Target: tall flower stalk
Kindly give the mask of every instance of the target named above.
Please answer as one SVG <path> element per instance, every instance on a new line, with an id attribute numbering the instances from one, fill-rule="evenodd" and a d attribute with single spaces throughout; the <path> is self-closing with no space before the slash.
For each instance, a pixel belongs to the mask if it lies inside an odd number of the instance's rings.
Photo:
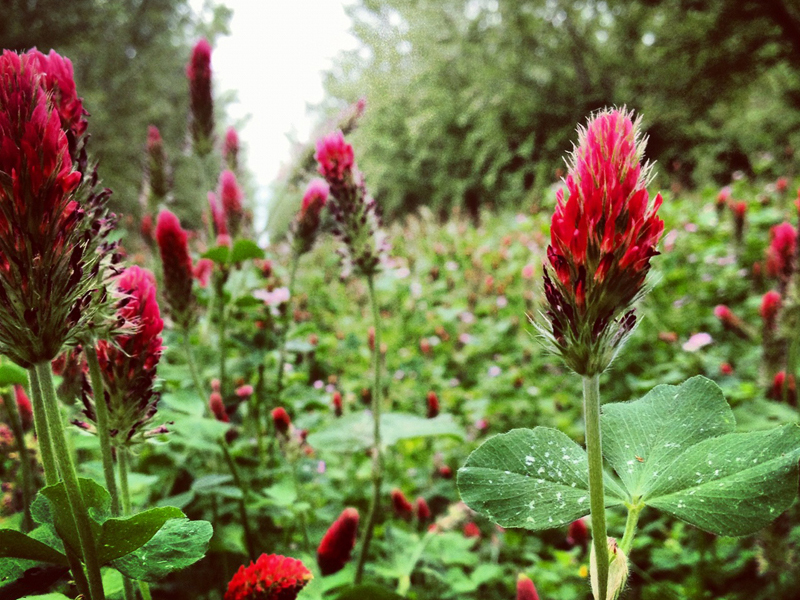
<path id="1" fill-rule="evenodd" d="M 85 153 L 85 112 L 75 90 L 71 63 L 53 52 L 46 56 L 34 50 L 21 55 L 6 50 L 0 58 L 0 255 L 0 352 L 30 371 L 36 426 L 40 430 L 41 450 L 48 484 L 57 484 L 60 473 L 79 537 L 81 557 L 87 568 L 89 594 L 93 600 L 102 600 L 104 595 L 91 524 L 67 441 L 49 365 L 65 345 L 75 345 L 91 331 L 110 331 L 114 321 L 105 318 L 110 311 L 107 284 L 115 263 L 114 244 L 105 241 L 115 222 L 106 213 L 107 190 L 95 191 L 97 175 L 88 171 Z M 83 578 L 82 568 L 70 560 L 77 581 Z"/>
<path id="2" fill-rule="evenodd" d="M 547 250 L 549 266 L 544 266 L 544 286 L 547 304 L 544 314 L 549 324 L 541 329 L 552 349 L 562 357 L 567 366 L 583 378 L 585 430 L 589 467 L 589 486 L 594 552 L 597 567 L 593 577 L 598 600 L 606 600 L 609 577 L 609 554 L 606 530 L 600 410 L 599 377 L 608 367 L 635 325 L 636 317 L 632 304 L 642 295 L 651 257 L 657 254 L 656 245 L 663 231 L 663 223 L 656 213 L 662 201 L 659 194 L 651 204 L 646 187 L 649 181 L 650 165 L 641 163 L 646 142 L 640 134 L 640 120 L 624 109 L 606 109 L 594 115 L 585 128 L 579 128 L 579 143 L 572 153 L 565 189 L 558 190 L 556 207 L 551 224 L 551 242 Z M 615 598 L 620 590 L 609 590 Z"/>
<path id="3" fill-rule="evenodd" d="M 381 340 L 380 313 L 374 286 L 374 278 L 378 274 L 387 245 L 375 202 L 367 193 L 363 176 L 355 166 L 353 148 L 345 140 L 341 130 L 319 140 L 315 157 L 319 165 L 319 170 L 329 185 L 331 197 L 330 209 L 336 223 L 334 233 L 342 243 L 339 253 L 342 258 L 342 278 L 348 277 L 353 272 L 365 278 L 368 288 L 375 333 L 372 356 L 374 380 L 372 394 L 373 436 L 372 460 L 373 493 L 364 530 L 355 578 L 356 583 L 361 581 L 373 534 L 383 478 L 383 461 L 380 422 L 382 404 L 381 391 Z"/>

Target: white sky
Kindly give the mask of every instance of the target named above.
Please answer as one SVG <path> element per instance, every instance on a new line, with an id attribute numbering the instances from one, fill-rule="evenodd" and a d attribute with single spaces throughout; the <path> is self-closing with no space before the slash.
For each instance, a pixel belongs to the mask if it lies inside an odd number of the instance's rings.
<path id="1" fill-rule="evenodd" d="M 323 99 L 322 72 L 332 65 L 332 60 L 340 51 L 355 48 L 356 40 L 349 32 L 351 23 L 344 10 L 344 5 L 352 4 L 354 0 L 220 0 L 234 11 L 230 24 L 231 34 L 219 39 L 212 56 L 212 66 L 216 94 L 230 90 L 236 91 L 239 101 L 230 105 L 228 113 L 234 121 L 249 115 L 249 120 L 238 133 L 247 150 L 247 166 L 254 175 L 259 188 L 258 203 L 263 206 L 269 184 L 274 180 L 282 163 L 288 160 L 290 147 L 287 135 L 291 131 L 301 140 L 307 140 L 313 123 L 307 113 L 307 105 L 317 103 Z"/>

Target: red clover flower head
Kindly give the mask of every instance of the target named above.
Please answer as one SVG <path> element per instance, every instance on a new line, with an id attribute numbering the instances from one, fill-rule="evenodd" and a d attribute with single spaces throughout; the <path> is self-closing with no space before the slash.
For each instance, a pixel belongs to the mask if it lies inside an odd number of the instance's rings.
<path id="1" fill-rule="evenodd" d="M 115 224 L 104 208 L 110 191 L 93 192 L 97 176 L 85 177 L 70 150 L 70 140 L 84 130 L 82 105 L 75 95 L 70 63 L 53 52 L 47 57 L 34 50 L 22 54 L 6 51 L 0 56 L 0 352 L 24 367 L 54 359 L 65 345 L 75 346 L 90 330 L 108 326 L 109 298 L 106 289 L 118 258 L 115 252 L 116 245 L 105 240 Z"/>
<path id="2" fill-rule="evenodd" d="M 291 426 L 291 420 L 286 410 L 282 407 L 277 407 L 271 411 L 271 416 L 275 427 L 278 432 L 285 437 L 288 437 Z"/>
<path id="3" fill-rule="evenodd" d="M 391 500 L 394 511 L 397 516 L 404 519 L 410 519 L 412 516 L 414 511 L 414 507 L 401 490 L 395 487 L 391 492 Z"/>
<path id="4" fill-rule="evenodd" d="M 302 589 L 313 577 L 311 573 L 300 560 L 275 554 L 270 555 L 262 554 L 255 563 L 251 562 L 248 567 L 241 566 L 229 583 L 224 600 L 295 600 Z"/>
<path id="5" fill-rule="evenodd" d="M 430 508 L 427 502 L 424 498 L 420 496 L 416 500 L 415 504 L 416 512 L 417 517 L 420 522 L 424 522 L 430 519 L 432 515 Z"/>
<path id="6" fill-rule="evenodd" d="M 160 394 L 154 390 L 157 367 L 163 349 L 162 340 L 163 322 L 157 302 L 155 278 L 151 272 L 136 265 L 126 269 L 116 282 L 119 299 L 117 314 L 120 321 L 126 323 L 126 329 L 110 341 L 100 340 L 95 344 L 105 385 L 104 399 L 109 409 L 109 422 L 113 444 L 122 446 L 142 440 L 148 434 L 142 432 L 142 427 L 151 421 L 156 412 Z M 90 420 L 95 420 L 94 402 L 99 401 L 97 397 L 91 399 L 84 393 L 85 413 Z"/>
<path id="7" fill-rule="evenodd" d="M 148 135 L 146 148 L 148 161 L 147 165 L 150 194 L 148 201 L 148 207 L 150 211 L 155 211 L 160 203 L 164 201 L 168 192 L 168 183 L 166 171 L 166 156 L 162 138 L 157 127 L 151 125 L 148 129 Z"/>
<path id="8" fill-rule="evenodd" d="M 218 236 L 229 236 L 226 214 L 223 208 L 214 192 L 208 192 L 207 199 L 208 197 L 209 206 L 214 232 Z"/>
<path id="9" fill-rule="evenodd" d="M 331 200 L 328 204 L 332 215 L 336 223 L 333 232 L 343 243 L 340 253 L 343 266 L 342 277 L 347 277 L 353 270 L 366 277 L 370 277 L 377 273 L 388 247 L 375 200 L 368 196 L 363 176 L 355 167 L 353 148 L 345 140 L 340 130 L 319 140 L 315 157 L 319 165 L 319 170 L 330 187 Z"/>
<path id="10" fill-rule="evenodd" d="M 794 264 L 797 246 L 797 230 L 788 221 L 775 226 L 770 229 L 770 244 L 766 253 L 766 268 L 769 276 L 778 278 L 784 282 L 789 280 L 795 268 Z"/>
<path id="11" fill-rule="evenodd" d="M 311 250 L 315 241 L 320 225 L 322 211 L 328 199 L 329 187 L 325 180 L 315 179 L 309 183 L 302 200 L 301 207 L 291 227 L 291 235 L 295 253 L 301 255 Z"/>
<path id="12" fill-rule="evenodd" d="M 440 411 L 440 406 L 437 394 L 433 391 L 430 391 L 427 396 L 427 418 L 434 418 L 438 416 Z"/>
<path id="13" fill-rule="evenodd" d="M 317 563 L 323 576 L 334 574 L 343 569 L 350 559 L 352 551 L 355 545 L 359 521 L 359 512 L 354 508 L 346 508 L 326 532 L 317 548 Z"/>
<path id="14" fill-rule="evenodd" d="M 195 152 L 200 156 L 205 156 L 212 150 L 214 122 L 211 77 L 211 47 L 207 39 L 201 39 L 194 47 L 186 71 L 187 77 L 189 81 L 190 105 L 192 117 L 191 126 Z"/>
<path id="15" fill-rule="evenodd" d="M 235 238 L 239 234 L 244 215 L 242 203 L 243 193 L 238 183 L 235 174 L 231 171 L 227 170 L 222 172 L 219 183 L 219 195 L 224 213 L 230 230 L 230 235 Z"/>
<path id="16" fill-rule="evenodd" d="M 760 312 L 764 325 L 765 329 L 770 330 L 775 329 L 776 325 L 777 316 L 781 308 L 782 300 L 781 296 L 777 291 L 771 290 L 764 295 L 760 306 Z"/>
<path id="17" fill-rule="evenodd" d="M 539 596 L 532 580 L 523 574 L 519 574 L 517 584 L 517 600 L 539 600 Z"/>
<path id="18" fill-rule="evenodd" d="M 190 326 L 194 318 L 194 301 L 192 293 L 193 263 L 189 253 L 187 232 L 181 228 L 178 218 L 168 210 L 162 210 L 158 217 L 156 229 L 156 238 L 159 249 L 164 271 L 164 285 L 166 298 L 174 319 L 180 325 L 186 329 Z"/>
<path id="19" fill-rule="evenodd" d="M 656 214 L 663 200 L 659 194 L 651 204 L 646 188 L 649 178 L 650 164 L 641 164 L 646 140 L 641 136 L 639 119 L 623 109 L 606 109 L 591 117 L 586 127 L 579 128 L 579 144 L 573 151 L 566 180 L 566 191 L 559 190 L 551 227 L 551 242 L 547 250 L 549 266 L 544 268 L 545 291 L 547 302 L 546 314 L 550 327 L 542 329 L 551 346 L 576 373 L 587 376 L 599 374 L 608 367 L 619 348 L 635 325 L 636 317 L 631 305 L 642 295 L 651 257 L 657 255 L 656 245 L 663 232 L 663 222 Z"/>
<path id="20" fill-rule="evenodd" d="M 221 394 L 214 390 L 209 397 L 209 407 L 216 419 L 221 422 L 228 423 L 230 420 L 225 407 Z"/>

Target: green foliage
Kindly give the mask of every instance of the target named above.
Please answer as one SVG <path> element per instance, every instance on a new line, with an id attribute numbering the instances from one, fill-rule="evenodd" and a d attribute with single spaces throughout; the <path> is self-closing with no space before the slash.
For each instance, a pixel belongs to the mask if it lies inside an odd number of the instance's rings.
<path id="1" fill-rule="evenodd" d="M 519 429 L 490 438 L 470 455 L 458 475 L 459 492 L 467 505 L 503 527 L 521 527 L 535 531 L 553 528 L 568 524 L 589 513 L 589 498 L 588 465 L 586 452 L 566 435 L 555 429 L 539 427 L 531 430 Z M 627 500 L 626 494 L 613 479 L 606 475 L 606 506 L 620 505 Z"/>
<path id="2" fill-rule="evenodd" d="M 800 427 L 792 425 L 765 431 L 733 434 L 734 418 L 717 385 L 703 377 L 695 377 L 680 386 L 658 386 L 641 400 L 605 406 L 601 419 L 604 436 L 604 455 L 625 486 L 627 494 L 606 474 L 606 506 L 642 504 L 660 509 L 716 535 L 739 536 L 757 532 L 784 512 L 797 497 Z M 560 431 L 540 427 L 532 430 L 515 430 L 488 440 L 470 456 L 459 474 L 459 489 L 466 504 L 502 526 L 537 530 L 561 526 L 588 514 L 588 467 L 585 452 Z"/>
<path id="3" fill-rule="evenodd" d="M 720 185 L 729 182 L 732 171 L 779 173 L 791 160 L 781 149 L 800 146 L 800 119 L 797 112 L 800 83 L 800 10 L 786 0 L 766 4 L 755 1 L 686 2 L 682 0 L 558 2 L 527 0 L 523 2 L 363 0 L 349 9 L 360 47 L 341 56 L 326 78 L 328 97 L 319 110 L 327 115 L 363 96 L 367 99 L 367 112 L 353 138 L 368 185 L 390 218 L 426 206 L 445 217 L 456 207 L 467 207 L 476 217 L 478 206 L 511 207 L 542 201 L 574 138 L 574 129 L 591 111 L 609 105 L 626 105 L 645 115 L 645 129 L 651 137 L 647 153 L 683 184 L 714 177 Z M 765 152 L 772 156 L 760 168 Z"/>

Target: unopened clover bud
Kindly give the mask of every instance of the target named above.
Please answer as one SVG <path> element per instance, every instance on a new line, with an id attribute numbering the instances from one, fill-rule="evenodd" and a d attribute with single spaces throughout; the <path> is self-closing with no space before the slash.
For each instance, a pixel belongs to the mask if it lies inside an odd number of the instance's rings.
<path id="1" fill-rule="evenodd" d="M 415 505 L 417 518 L 421 523 L 426 521 L 430 519 L 432 514 L 428 504 L 424 498 L 420 496 L 416 500 Z"/>
<path id="2" fill-rule="evenodd" d="M 291 420 L 286 410 L 282 407 L 277 407 L 271 411 L 271 416 L 276 429 L 282 436 L 288 436 L 291 424 Z"/>
<path id="3" fill-rule="evenodd" d="M 342 396 L 339 391 L 334 391 L 332 398 L 332 403 L 334 410 L 335 415 L 338 417 L 342 416 L 343 411 Z"/>
<path id="4" fill-rule="evenodd" d="M 189 82 L 191 117 L 191 131 L 196 155 L 205 156 L 213 149 L 214 111 L 211 84 L 211 47 L 207 39 L 200 39 L 194 47 L 186 71 Z"/>
<path id="5" fill-rule="evenodd" d="M 753 334 L 748 324 L 736 315 L 733 312 L 728 306 L 720 304 L 714 308 L 714 314 L 719 320 L 725 329 L 732 332 L 745 339 L 753 338 Z"/>
<path id="6" fill-rule="evenodd" d="M 769 291 L 763 296 L 760 308 L 760 312 L 764 325 L 764 329 L 771 330 L 775 329 L 776 325 L 777 316 L 781 308 L 782 299 L 780 294 L 773 290 Z"/>
<path id="7" fill-rule="evenodd" d="M 219 188 L 218 193 L 224 214 L 228 225 L 230 235 L 233 239 L 239 234 L 244 217 L 244 211 L 242 203 L 243 199 L 243 192 L 237 181 L 235 174 L 231 171 L 227 170 L 220 175 Z"/>
<path id="8" fill-rule="evenodd" d="M 359 521 L 359 512 L 354 508 L 346 508 L 326 532 L 317 548 L 317 562 L 323 577 L 341 571 L 350 560 L 352 551 L 355 545 Z"/>
<path id="9" fill-rule="evenodd" d="M 209 401 L 209 407 L 216 419 L 221 422 L 228 423 L 230 420 L 223 402 L 223 399 L 220 393 L 215 391 L 210 394 Z"/>
<path id="10" fill-rule="evenodd" d="M 532 580 L 525 575 L 521 573 L 518 575 L 517 586 L 517 600 L 539 600 L 539 596 Z"/>
<path id="11" fill-rule="evenodd" d="M 741 244 L 743 240 L 746 212 L 747 214 L 748 204 L 744 201 L 738 201 L 731 204 L 731 209 L 734 215 L 734 235 L 736 243 Z"/>
<path id="12" fill-rule="evenodd" d="M 434 418 L 439 415 L 440 407 L 438 397 L 434 391 L 430 391 L 427 396 L 427 418 Z"/>
<path id="13" fill-rule="evenodd" d="M 394 488 L 391 493 L 391 499 L 393 508 L 396 516 L 405 519 L 409 519 L 412 517 L 414 510 L 413 506 L 400 489 Z"/>
<path id="14" fill-rule="evenodd" d="M 627 582 L 629 571 L 628 560 L 624 553 L 618 546 L 615 538 L 609 537 L 608 540 L 609 560 L 608 583 L 606 596 L 605 600 L 617 600 L 620 596 Z M 594 600 L 601 600 L 597 580 L 597 566 L 594 545 L 592 545 L 590 560 L 591 583 Z"/>
<path id="15" fill-rule="evenodd" d="M 238 172 L 238 156 L 240 148 L 240 144 L 238 134 L 235 128 L 229 127 L 226 132 L 222 152 L 223 158 L 227 165 L 228 169 L 234 172 Z"/>
<path id="16" fill-rule="evenodd" d="M 188 328 L 194 321 L 194 298 L 192 292 L 193 270 L 193 263 L 189 253 L 187 232 L 183 230 L 177 217 L 171 212 L 163 209 L 158 216 L 156 231 L 156 238 L 160 253 L 164 277 L 164 287 L 166 299 L 175 321 L 184 328 Z"/>
<path id="17" fill-rule="evenodd" d="M 147 172 L 151 196 L 148 202 L 148 209 L 152 211 L 156 209 L 160 203 L 164 201 L 168 193 L 168 182 L 166 170 L 166 156 L 162 138 L 157 127 L 151 125 L 148 127 L 147 146 L 147 156 L 148 160 L 147 167 Z"/>

